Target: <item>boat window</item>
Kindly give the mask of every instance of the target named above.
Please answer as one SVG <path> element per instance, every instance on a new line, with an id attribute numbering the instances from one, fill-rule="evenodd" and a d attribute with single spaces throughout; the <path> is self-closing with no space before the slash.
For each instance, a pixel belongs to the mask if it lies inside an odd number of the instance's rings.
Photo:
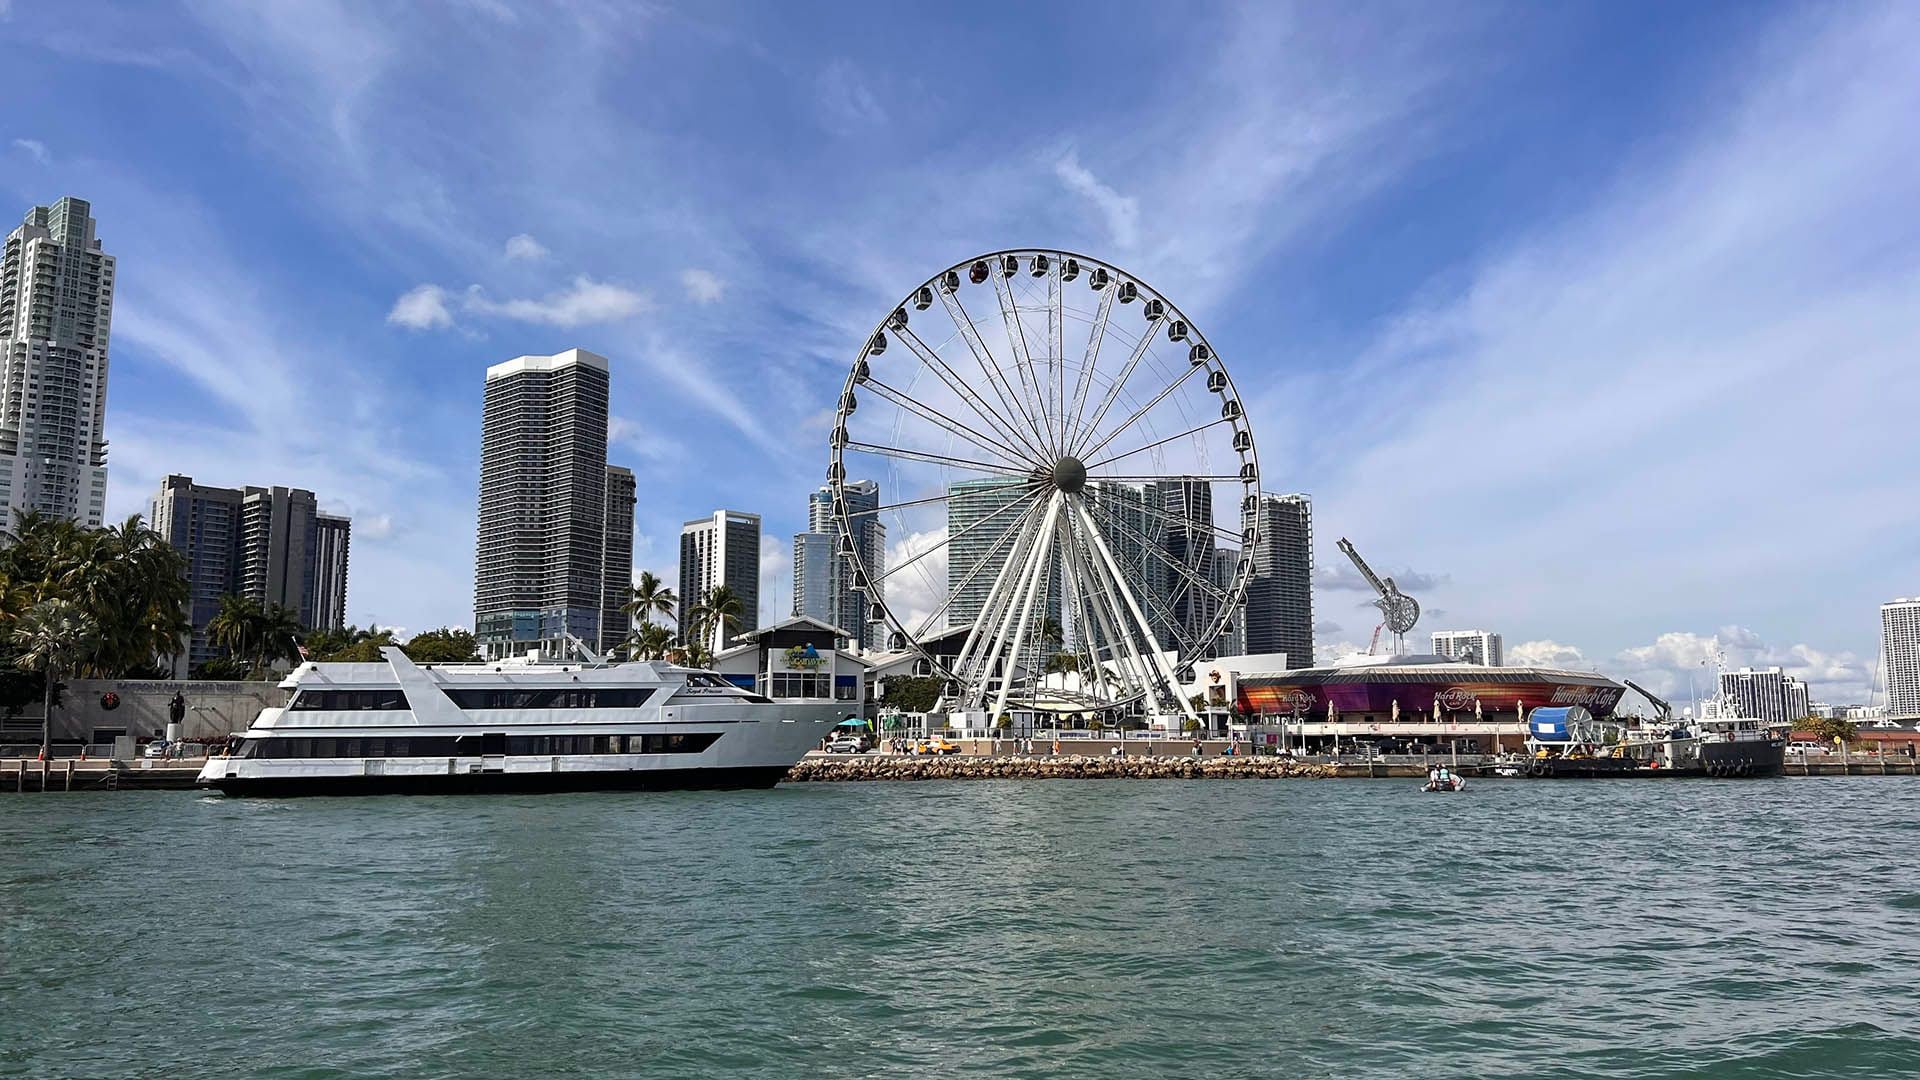
<path id="1" fill-rule="evenodd" d="M 644 704 L 654 692 L 652 687 L 621 688 L 573 687 L 569 688 L 524 688 L 448 689 L 445 693 L 461 709 L 561 709 L 586 708 L 635 708 Z"/>
<path id="2" fill-rule="evenodd" d="M 392 711 L 405 710 L 410 707 L 403 692 L 398 689 L 360 690 L 319 690 L 303 689 L 298 692 L 288 706 L 289 711 Z"/>
<path id="3" fill-rule="evenodd" d="M 339 758 L 373 757 L 389 758 L 475 757 L 494 754 L 535 756 L 605 754 L 678 754 L 703 752 L 721 737 L 719 732 L 688 733 L 544 735 L 516 736 L 492 733 L 452 737 L 366 738 L 272 738 L 247 740 L 237 756 L 270 759 Z"/>

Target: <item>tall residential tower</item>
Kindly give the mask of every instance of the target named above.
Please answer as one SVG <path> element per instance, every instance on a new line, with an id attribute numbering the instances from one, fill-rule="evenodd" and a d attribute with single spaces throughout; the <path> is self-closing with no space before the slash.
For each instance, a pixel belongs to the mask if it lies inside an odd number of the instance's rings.
<path id="1" fill-rule="evenodd" d="M 1253 552 L 1245 610 L 1245 649 L 1251 654 L 1284 653 L 1291 668 L 1309 667 L 1314 663 L 1312 593 L 1312 511 L 1310 497 L 1304 494 L 1260 494 L 1259 499 L 1259 537 Z"/>
<path id="2" fill-rule="evenodd" d="M 102 523 L 107 476 L 104 416 L 115 261 L 101 250 L 88 202 L 67 196 L 50 206 L 34 206 L 0 249 L 0 529 L 11 529 L 18 511 L 31 510 L 97 527 Z"/>
<path id="3" fill-rule="evenodd" d="M 687 627 L 689 615 L 714 587 L 727 586 L 742 600 L 739 626 L 730 626 L 721 639 L 721 646 L 729 645 L 735 635 L 759 627 L 758 577 L 760 556 L 761 516 L 732 510 L 719 510 L 709 517 L 685 522 L 681 534 L 679 581 L 679 625 Z"/>
<path id="4" fill-rule="evenodd" d="M 880 504 L 878 482 L 866 479 L 844 485 L 851 526 L 853 552 L 840 552 L 838 529 L 833 512 L 831 488 L 822 486 L 808 497 L 809 532 L 794 535 L 794 614 L 808 616 L 847 631 L 850 640 L 863 648 L 876 648 L 885 640 L 885 625 L 870 621 L 872 601 L 856 586 L 849 560 L 859 558 L 870 578 L 877 581 L 885 568 L 885 527 L 876 511 Z"/>
<path id="5" fill-rule="evenodd" d="M 495 658 L 536 649 L 551 655 L 568 655 L 570 637 L 592 647 L 604 644 L 603 631 L 616 625 L 606 610 L 614 594 L 624 598 L 629 588 L 620 586 L 621 567 L 609 572 L 609 546 L 618 547 L 624 531 L 629 563 L 624 572 L 630 584 L 631 499 L 624 500 L 625 524 L 619 522 L 622 498 L 609 496 L 610 485 L 619 486 L 608 468 L 609 370 L 606 358 L 576 347 L 551 356 L 522 356 L 486 369 L 476 563 L 475 633 L 484 656 Z"/>
<path id="6" fill-rule="evenodd" d="M 1896 599 L 1881 606 L 1883 628 L 1882 655 L 1886 694 L 1886 716 L 1905 720 L 1920 718 L 1920 597 Z"/>

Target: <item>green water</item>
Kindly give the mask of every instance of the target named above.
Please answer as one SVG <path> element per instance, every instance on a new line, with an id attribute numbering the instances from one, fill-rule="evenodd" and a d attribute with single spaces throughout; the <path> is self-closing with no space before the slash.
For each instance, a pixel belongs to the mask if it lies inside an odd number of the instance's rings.
<path id="1" fill-rule="evenodd" d="M 952 1076 L 1890 1076 L 1919 1073 L 1920 781 L 1903 777 L 1743 782 L 1478 782 L 1463 796 L 1420 795 L 1416 781 L 1276 782 L 1069 781 L 785 786 L 770 792 L 254 801 L 169 793 L 0 796 L 0 1076 L 115 1076 Z"/>

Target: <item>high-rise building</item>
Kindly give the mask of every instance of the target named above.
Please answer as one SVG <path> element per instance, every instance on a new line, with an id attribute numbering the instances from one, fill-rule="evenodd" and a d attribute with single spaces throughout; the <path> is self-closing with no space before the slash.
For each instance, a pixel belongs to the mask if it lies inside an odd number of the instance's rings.
<path id="1" fill-rule="evenodd" d="M 1022 524 L 1022 511 L 1009 508 L 1024 495 L 1024 480 L 995 478 L 963 481 L 950 485 L 947 503 L 947 593 L 953 598 L 944 616 L 946 626 L 967 626 L 980 618 L 999 571 L 1003 568 L 1015 542 L 1005 537 Z"/>
<path id="2" fill-rule="evenodd" d="M 711 589 L 725 584 L 742 600 L 739 626 L 729 627 L 720 644 L 730 644 L 734 636 L 759 627 L 758 577 L 760 557 L 761 516 L 732 510 L 719 510 L 709 517 L 685 522 L 680 536 L 679 625 L 686 627 L 689 615 Z"/>
<path id="3" fill-rule="evenodd" d="M 602 589 L 602 623 L 599 650 L 605 656 L 625 640 L 631 628 L 631 617 L 624 609 L 631 599 L 633 584 L 634 513 L 637 502 L 637 482 L 632 471 L 624 467 L 609 465 L 606 472 L 607 508 L 604 524 Z"/>
<path id="4" fill-rule="evenodd" d="M 1432 632 L 1432 649 L 1435 654 L 1459 659 L 1470 663 L 1498 667 L 1504 664 L 1502 635 L 1484 630 L 1452 630 Z"/>
<path id="5" fill-rule="evenodd" d="M 186 557 L 189 589 L 188 618 L 193 628 L 182 663 L 187 669 L 223 654 L 207 637 L 206 627 L 218 611 L 222 597 L 231 594 L 249 598 L 264 607 L 285 607 L 306 630 L 336 627 L 343 624 L 351 523 L 344 517 L 318 514 L 312 491 L 282 487 L 222 488 L 196 484 L 189 476 L 169 475 L 149 505 L 154 529 Z"/>
<path id="6" fill-rule="evenodd" d="M 346 603 L 351 522 L 347 517 L 318 512 L 315 517 L 315 570 L 311 608 L 316 629 L 340 629 L 346 625 Z"/>
<path id="7" fill-rule="evenodd" d="M 1214 518 L 1211 482 L 1177 478 L 1146 485 L 1145 502 L 1150 511 L 1158 511 L 1160 547 L 1167 557 L 1168 617 L 1186 641 L 1197 641 L 1210 629 L 1220 606 L 1214 593 L 1201 585 L 1212 583 L 1216 579 Z M 1163 648 L 1178 648 L 1178 642 L 1171 633 L 1162 639 Z M 1218 654 L 1217 644 L 1208 652 Z"/>
<path id="8" fill-rule="evenodd" d="M 1886 716 L 1895 719 L 1920 719 L 1920 597 L 1896 599 L 1881 606 L 1882 626 L 1882 657 L 1886 694 Z"/>
<path id="9" fill-rule="evenodd" d="M 1161 517 L 1149 511 L 1144 490 L 1136 485 L 1121 483 L 1097 483 L 1089 485 L 1095 514 L 1112 555 L 1120 567 L 1157 640 L 1164 644 L 1172 640 L 1170 628 L 1172 595 L 1167 582 L 1176 574 L 1167 564 L 1168 557 L 1160 545 Z M 1100 635 L 1088 627 L 1085 631 L 1099 641 Z M 1080 628 L 1072 628 L 1074 640 L 1079 641 Z"/>
<path id="10" fill-rule="evenodd" d="M 29 510 L 98 527 L 103 521 L 107 477 L 104 420 L 115 260 L 101 250 L 88 202 L 67 196 L 52 205 L 30 208 L 22 225 L 7 235 L 0 257 L 0 530 L 13 528 L 17 512 Z"/>
<path id="11" fill-rule="evenodd" d="M 794 537 L 795 576 L 794 613 L 807 615 L 847 631 L 850 640 L 864 649 L 877 647 L 884 641 L 885 625 L 870 621 L 871 600 L 857 584 L 849 560 L 859 559 L 875 582 L 884 573 L 886 532 L 878 514 L 880 485 L 870 479 L 844 484 L 853 550 L 820 562 L 817 537 L 827 537 L 829 554 L 839 549 L 838 527 L 833 510 L 831 488 L 822 486 L 808 497 L 809 530 Z M 812 560 L 803 576 L 802 558 Z"/>
<path id="12" fill-rule="evenodd" d="M 601 642 L 608 594 L 607 551 L 609 512 L 607 453 L 609 370 L 606 358 L 576 347 L 551 356 L 522 356 L 487 368 L 484 399 L 475 588 L 475 634 L 483 654 L 491 658 L 537 649 L 552 655 L 566 655 L 571 637 L 591 646 Z"/>
<path id="13" fill-rule="evenodd" d="M 1314 657 L 1312 594 L 1313 553 L 1311 500 L 1307 494 L 1261 494 L 1258 499 L 1259 535 L 1253 553 L 1246 602 L 1246 651 L 1253 654 L 1284 653 L 1292 667 L 1311 666 Z"/>
<path id="14" fill-rule="evenodd" d="M 1775 722 L 1793 721 L 1806 717 L 1809 694 L 1807 687 L 1778 667 L 1758 668 L 1747 667 L 1737 670 L 1720 672 L 1719 679 L 1721 695 L 1732 703 L 1737 716 Z"/>
<path id="15" fill-rule="evenodd" d="M 1248 604 L 1244 599 L 1227 621 L 1219 636 L 1209 647 L 1213 656 L 1235 656 L 1253 652 L 1248 643 Z M 1231 588 L 1238 569 L 1237 564 L 1240 553 L 1238 549 L 1216 547 L 1212 558 L 1213 584 L 1222 593 L 1227 593 Z"/>

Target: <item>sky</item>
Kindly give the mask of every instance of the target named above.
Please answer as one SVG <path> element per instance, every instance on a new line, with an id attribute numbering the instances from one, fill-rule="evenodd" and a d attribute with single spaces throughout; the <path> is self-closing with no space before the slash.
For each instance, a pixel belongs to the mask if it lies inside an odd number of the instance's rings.
<path id="1" fill-rule="evenodd" d="M 1313 494 L 1322 651 L 1364 647 L 1378 617 L 1333 543 L 1344 535 L 1424 603 L 1420 629 L 1496 629 L 1514 658 L 1591 667 L 1685 698 L 1716 638 L 1731 664 L 1778 664 L 1811 682 L 1815 701 L 1866 702 L 1876 691 L 1879 603 L 1920 591 L 1920 6 L 1905 4 L 1018 5 L 645 4 L 591 0 L 0 1 L 0 209 L 85 197 L 119 266 L 108 408 L 110 517 L 144 511 L 162 476 L 306 487 L 354 521 L 349 620 L 412 629 L 470 622 L 482 372 L 501 360 L 583 346 L 612 361 L 613 459 L 639 474 L 636 565 L 674 578 L 679 524 L 723 506 L 764 515 L 762 618 L 787 614 L 791 537 L 824 474 L 832 403 L 864 337 L 902 295 L 945 266 L 1005 246 L 1086 250 L 1142 276 L 1201 325 L 1246 398 L 1267 489 Z"/>

